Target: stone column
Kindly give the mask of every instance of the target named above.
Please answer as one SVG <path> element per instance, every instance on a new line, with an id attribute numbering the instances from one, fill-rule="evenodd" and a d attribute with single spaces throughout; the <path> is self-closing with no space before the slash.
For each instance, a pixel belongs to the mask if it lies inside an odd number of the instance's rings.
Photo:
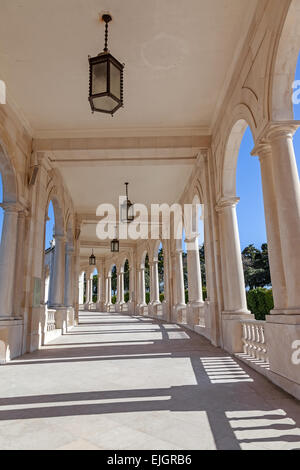
<path id="1" fill-rule="evenodd" d="M 187 240 L 187 257 L 188 277 L 189 303 L 196 306 L 203 305 L 203 293 L 202 288 L 201 269 L 200 262 L 199 249 L 198 236 L 194 240 Z"/>
<path id="2" fill-rule="evenodd" d="M 158 264 L 158 260 L 154 260 L 152 264 L 152 286 L 153 294 L 152 301 L 154 305 L 160 304 L 159 289 L 159 281 Z"/>
<path id="3" fill-rule="evenodd" d="M 141 268 L 139 272 L 140 288 L 140 305 L 141 307 L 145 307 L 147 305 L 146 302 L 145 283 L 145 267 Z"/>
<path id="4" fill-rule="evenodd" d="M 67 308 L 73 306 L 73 272 L 74 262 L 73 264 L 74 258 L 74 249 L 67 244 L 66 248 L 65 261 L 65 287 L 64 304 Z"/>
<path id="5" fill-rule="evenodd" d="M 129 301 L 131 302 L 135 302 L 136 298 L 134 284 L 135 286 L 135 282 L 134 269 L 135 268 L 131 267 L 129 269 Z"/>
<path id="6" fill-rule="evenodd" d="M 118 310 L 119 312 L 120 306 L 120 273 L 118 270 L 117 275 L 117 288 L 116 305 L 116 310 Z"/>
<path id="7" fill-rule="evenodd" d="M 274 181 L 276 190 L 277 208 L 279 226 L 281 242 L 282 258 L 285 275 L 287 294 L 287 310 L 283 313 L 290 314 L 300 314 L 300 278 L 299 274 L 300 258 L 300 191 L 299 178 L 293 144 L 293 136 L 298 126 L 294 124 L 288 125 L 281 124 L 274 125 L 268 135 L 272 150 L 272 158 Z"/>
<path id="8" fill-rule="evenodd" d="M 204 317 L 204 307 L 202 286 L 201 271 L 199 251 L 198 234 L 194 239 L 190 240 L 186 240 L 187 244 L 187 257 L 188 279 L 189 300 L 187 308 L 187 324 L 192 327 L 200 323 L 200 317 Z"/>
<path id="9" fill-rule="evenodd" d="M 79 277 L 79 305 L 84 305 L 84 272 L 82 272 Z"/>
<path id="10" fill-rule="evenodd" d="M 235 314 L 249 314 L 247 307 L 246 295 L 244 278 L 242 261 L 240 243 L 236 211 L 236 206 L 239 201 L 238 197 L 237 198 L 223 199 L 219 202 L 217 209 L 222 220 L 222 237 L 226 250 L 222 257 L 222 263 L 225 263 L 225 271 L 227 279 L 228 292 L 225 301 L 226 314 L 234 315 Z"/>
<path id="11" fill-rule="evenodd" d="M 119 297 L 119 301 L 120 305 L 123 305 L 125 303 L 124 298 L 124 271 L 121 271 L 119 275 L 120 276 L 119 285 L 120 293 Z"/>
<path id="12" fill-rule="evenodd" d="M 221 257 L 223 281 L 225 286 L 224 293 L 224 303 L 225 311 L 222 312 L 222 344 L 223 348 L 232 354 L 243 351 L 241 319 L 253 319 L 247 308 L 246 294 L 245 287 L 241 253 L 236 210 L 236 206 L 239 200 L 238 198 L 225 198 L 220 201 L 216 209 L 219 213 L 221 232 L 221 242 L 222 250 Z"/>
<path id="13" fill-rule="evenodd" d="M 88 309 L 90 296 L 90 284 L 88 275 L 86 272 L 86 284 L 85 301 L 85 309 Z"/>
<path id="14" fill-rule="evenodd" d="M 93 303 L 93 274 L 91 274 L 89 280 L 90 287 L 89 288 L 89 305 L 91 306 Z"/>
<path id="15" fill-rule="evenodd" d="M 5 212 L 4 216 L 2 234 L 2 239 L 0 247 L 0 296 L 1 300 L 0 319 L 7 318 L 12 318 L 14 315 L 13 309 L 14 289 L 14 281 L 16 257 L 17 231 L 18 211 L 16 204 L 1 204 Z"/>
<path id="16" fill-rule="evenodd" d="M 277 205 L 272 163 L 272 152 L 270 144 L 261 144 L 256 147 L 252 153 L 252 155 L 259 155 L 261 173 L 264 203 L 265 217 L 268 245 L 268 251 L 272 284 L 274 303 L 274 309 L 273 313 L 282 313 L 282 309 L 287 309 L 287 296 L 285 275 L 281 250 L 280 229 Z"/>
<path id="17" fill-rule="evenodd" d="M 53 308 L 62 307 L 64 300 L 64 292 L 65 270 L 65 237 L 62 235 L 55 235 L 55 245 L 54 264 L 51 276 L 51 293 L 50 306 Z"/>
<path id="18" fill-rule="evenodd" d="M 185 299 L 184 278 L 183 271 L 183 267 L 182 250 L 176 250 L 175 257 L 176 275 L 177 297 L 177 307 L 186 307 Z"/>
<path id="19" fill-rule="evenodd" d="M 108 312 L 109 310 L 109 309 L 112 304 L 112 279 L 110 274 L 107 279 L 107 302 Z"/>
<path id="20" fill-rule="evenodd" d="M 101 270 L 100 279 L 100 298 L 98 306 L 98 310 L 102 312 L 104 311 L 105 304 L 106 300 L 106 281 L 104 277 L 104 269 Z M 98 285 L 99 287 L 99 284 Z"/>
<path id="21" fill-rule="evenodd" d="M 101 303 L 101 297 L 102 293 L 101 284 L 101 278 L 99 274 L 99 270 L 98 271 L 97 289 L 97 297 L 96 306 L 97 310 Z"/>
<path id="22" fill-rule="evenodd" d="M 24 271 L 25 267 L 25 251 L 24 247 L 25 235 L 25 231 L 26 211 L 22 210 L 18 213 L 17 232 L 17 243 L 16 247 L 17 251 L 17 256 L 15 266 L 15 272 L 14 305 L 13 309 L 16 316 L 21 317 L 23 309 L 24 309 L 25 283 L 24 277 L 25 273 Z"/>

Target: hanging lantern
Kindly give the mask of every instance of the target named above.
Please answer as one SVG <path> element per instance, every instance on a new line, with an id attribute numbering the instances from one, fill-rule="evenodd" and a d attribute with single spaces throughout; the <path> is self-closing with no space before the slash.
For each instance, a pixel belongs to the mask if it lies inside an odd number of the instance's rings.
<path id="1" fill-rule="evenodd" d="M 92 249 L 92 253 L 90 257 L 89 258 L 89 265 L 91 266 L 95 266 L 96 264 L 96 258 L 93 252 L 93 251 Z"/>
<path id="2" fill-rule="evenodd" d="M 92 112 L 96 111 L 113 115 L 119 108 L 123 106 L 123 74 L 124 64 L 122 64 L 109 53 L 108 46 L 108 24 L 113 18 L 108 14 L 104 14 L 101 19 L 105 22 L 105 44 L 103 52 L 95 57 L 89 57 L 90 74 L 89 93 L 89 101 L 91 106 Z"/>
<path id="3" fill-rule="evenodd" d="M 116 234 L 114 239 L 111 242 L 111 252 L 114 253 L 118 253 L 120 248 L 119 238 L 118 240 L 117 235 L 118 234 Z M 115 231 L 117 231 L 117 227 L 115 227 Z"/>
<path id="4" fill-rule="evenodd" d="M 111 241 L 111 252 L 114 253 L 118 253 L 119 251 L 119 240 L 116 238 Z"/>
<path id="5" fill-rule="evenodd" d="M 126 189 L 126 199 L 122 205 L 121 208 L 121 221 L 125 223 L 125 222 L 129 223 L 133 221 L 134 219 L 134 204 L 129 200 L 128 195 L 128 188 L 129 182 L 125 183 Z"/>

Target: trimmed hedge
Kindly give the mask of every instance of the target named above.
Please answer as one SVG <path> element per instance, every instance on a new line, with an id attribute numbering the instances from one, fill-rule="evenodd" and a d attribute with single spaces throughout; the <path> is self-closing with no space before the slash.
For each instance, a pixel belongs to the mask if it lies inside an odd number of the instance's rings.
<path id="1" fill-rule="evenodd" d="M 274 303 L 273 298 L 272 289 L 261 288 L 257 288 L 247 292 L 247 300 L 248 308 L 254 315 L 257 320 L 265 320 L 266 316 L 270 314 L 270 312 L 274 307 Z"/>

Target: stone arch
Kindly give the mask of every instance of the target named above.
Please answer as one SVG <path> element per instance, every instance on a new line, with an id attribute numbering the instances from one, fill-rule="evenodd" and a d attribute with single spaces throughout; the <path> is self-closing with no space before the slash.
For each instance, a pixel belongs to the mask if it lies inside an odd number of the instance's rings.
<path id="1" fill-rule="evenodd" d="M 271 119 L 276 121 L 289 120 L 294 120 L 294 115 L 292 98 L 293 90 L 292 85 L 294 81 L 295 74 L 300 48 L 300 6 L 298 0 L 292 0 L 290 4 L 286 8 L 286 13 L 283 17 L 278 41 L 275 50 L 271 74 L 270 101 L 270 113 Z"/>
<path id="2" fill-rule="evenodd" d="M 255 135 L 255 127 L 252 126 L 255 124 L 244 117 L 239 117 L 234 123 L 230 129 L 226 142 L 224 152 L 224 156 L 222 168 L 221 189 L 221 197 L 228 198 L 236 197 L 236 177 L 237 163 L 239 152 L 240 147 L 244 134 L 249 125 L 253 136 Z"/>
<path id="3" fill-rule="evenodd" d="M 149 257 L 149 251 L 148 249 L 144 249 L 141 255 L 140 260 L 140 266 L 142 270 L 143 268 L 144 270 L 145 266 L 146 259 L 147 253 Z"/>
<path id="4" fill-rule="evenodd" d="M 49 207 L 50 201 L 52 201 L 54 213 L 55 221 L 55 234 L 58 235 L 64 235 L 65 233 L 65 228 L 63 212 L 63 208 L 62 199 L 58 193 L 56 188 L 57 187 L 53 186 L 48 195 L 46 207 L 46 214 L 48 213 L 48 209 Z"/>
<path id="5" fill-rule="evenodd" d="M 65 228 L 67 240 L 68 245 L 73 248 L 74 246 L 74 229 L 73 231 L 74 225 L 73 220 L 73 216 L 68 212 L 66 220 L 66 226 Z"/>

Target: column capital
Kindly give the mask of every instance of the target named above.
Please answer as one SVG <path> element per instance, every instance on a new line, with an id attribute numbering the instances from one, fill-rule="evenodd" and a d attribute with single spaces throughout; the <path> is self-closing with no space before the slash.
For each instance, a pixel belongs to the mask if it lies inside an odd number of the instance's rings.
<path id="1" fill-rule="evenodd" d="M 189 243 L 195 243 L 198 239 L 200 235 L 200 233 L 194 233 L 192 236 L 188 237 L 185 238 L 184 242 L 188 244 Z"/>
<path id="2" fill-rule="evenodd" d="M 222 197 L 217 203 L 216 207 L 216 211 L 218 212 L 222 212 L 224 209 L 229 208 L 235 208 L 239 202 L 241 198 L 235 197 L 226 198 L 228 197 Z"/>
<path id="3" fill-rule="evenodd" d="M 15 202 L 2 202 L 4 203 L 0 203 L 0 207 L 7 213 L 16 213 L 16 214 L 22 211 L 24 211 L 24 209 L 19 203 Z"/>
<path id="4" fill-rule="evenodd" d="M 272 156 L 272 150 L 271 145 L 269 142 L 265 141 L 261 141 L 256 145 L 255 146 L 251 153 L 252 156 L 258 156 L 260 161 L 261 161 Z"/>
<path id="5" fill-rule="evenodd" d="M 269 142 L 270 144 L 273 140 L 284 137 L 292 138 L 295 133 L 300 126 L 300 121 L 296 120 L 292 120 L 288 121 L 270 121 L 265 127 L 259 136 L 257 140 L 257 145 L 261 143 Z"/>

